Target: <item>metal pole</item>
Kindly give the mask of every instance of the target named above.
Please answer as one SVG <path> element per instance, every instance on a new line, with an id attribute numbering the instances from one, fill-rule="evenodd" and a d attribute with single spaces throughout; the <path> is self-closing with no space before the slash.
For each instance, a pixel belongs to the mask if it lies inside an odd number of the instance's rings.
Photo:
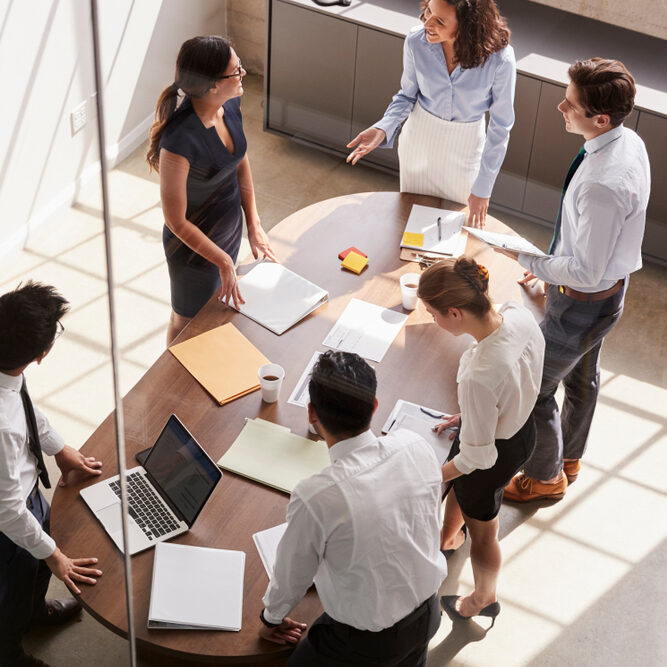
<path id="1" fill-rule="evenodd" d="M 123 411 L 119 382 L 119 355 L 116 334 L 116 322 L 113 283 L 110 215 L 108 197 L 108 179 L 104 125 L 103 83 L 101 67 L 97 7 L 97 0 L 90 0 L 96 88 L 97 92 L 96 101 L 98 120 L 99 151 L 101 170 L 102 209 L 104 224 L 110 329 L 112 366 L 115 407 L 116 444 L 120 478 L 122 531 L 124 550 L 124 562 L 126 605 L 130 659 L 130 667 L 136 667 L 136 644 L 134 627 L 132 574 L 129 549 L 127 521 L 128 507 Z"/>

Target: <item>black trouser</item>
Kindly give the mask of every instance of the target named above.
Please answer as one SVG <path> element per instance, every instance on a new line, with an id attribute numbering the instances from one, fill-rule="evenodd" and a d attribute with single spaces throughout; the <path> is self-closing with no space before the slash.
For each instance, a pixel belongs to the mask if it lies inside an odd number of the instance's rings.
<path id="1" fill-rule="evenodd" d="M 51 572 L 44 560 L 38 560 L 24 549 L 19 547 L 3 533 L 0 533 L 0 666 L 9 667 L 17 664 L 23 653 L 21 645 L 21 636 L 28 629 L 33 618 L 45 612 L 45 596 L 48 588 Z M 40 523 L 44 530 L 49 531 L 50 507 L 36 485 L 26 502 L 28 508 Z"/>
<path id="2" fill-rule="evenodd" d="M 441 613 L 437 595 L 433 595 L 412 612 L 389 628 L 377 632 L 363 631 L 335 620 L 324 613 L 314 622 L 305 638 L 301 641 L 288 661 L 289 667 L 335 667 L 355 665 L 367 667 L 422 667 L 426 662 L 428 643 L 435 634 L 439 626 Z"/>

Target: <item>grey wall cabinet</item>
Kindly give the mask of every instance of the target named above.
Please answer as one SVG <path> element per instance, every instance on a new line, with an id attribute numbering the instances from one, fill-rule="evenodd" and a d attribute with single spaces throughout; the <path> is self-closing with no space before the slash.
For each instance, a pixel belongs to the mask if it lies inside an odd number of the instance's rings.
<path id="1" fill-rule="evenodd" d="M 402 67 L 403 38 L 363 27 L 358 27 L 353 113 L 350 134 L 350 140 L 361 131 L 380 119 L 394 94 L 399 90 Z M 398 159 L 396 145 L 391 149 L 378 149 L 369 154 L 363 160 L 398 170 Z"/>

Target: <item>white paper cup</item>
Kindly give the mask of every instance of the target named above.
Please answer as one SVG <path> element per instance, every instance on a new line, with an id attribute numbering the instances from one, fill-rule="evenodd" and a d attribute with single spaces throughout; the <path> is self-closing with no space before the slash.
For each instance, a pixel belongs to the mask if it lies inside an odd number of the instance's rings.
<path id="1" fill-rule="evenodd" d="M 403 308 L 407 310 L 415 310 L 417 303 L 417 291 L 420 275 L 416 273 L 407 273 L 401 276 L 400 281 L 402 301 Z"/>
<path id="2" fill-rule="evenodd" d="M 260 382 L 262 400 L 268 403 L 272 403 L 277 401 L 285 374 L 284 370 L 280 365 L 273 363 L 261 365 L 258 371 L 258 375 Z"/>

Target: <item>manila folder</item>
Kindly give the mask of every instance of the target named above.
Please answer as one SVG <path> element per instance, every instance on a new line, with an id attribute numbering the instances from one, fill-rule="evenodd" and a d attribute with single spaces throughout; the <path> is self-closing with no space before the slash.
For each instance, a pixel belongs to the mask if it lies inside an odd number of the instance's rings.
<path id="1" fill-rule="evenodd" d="M 270 362 L 232 323 L 228 323 L 172 346 L 168 349 L 194 377 L 214 398 L 221 405 L 258 389 L 260 385 L 257 372 L 260 366 Z"/>

